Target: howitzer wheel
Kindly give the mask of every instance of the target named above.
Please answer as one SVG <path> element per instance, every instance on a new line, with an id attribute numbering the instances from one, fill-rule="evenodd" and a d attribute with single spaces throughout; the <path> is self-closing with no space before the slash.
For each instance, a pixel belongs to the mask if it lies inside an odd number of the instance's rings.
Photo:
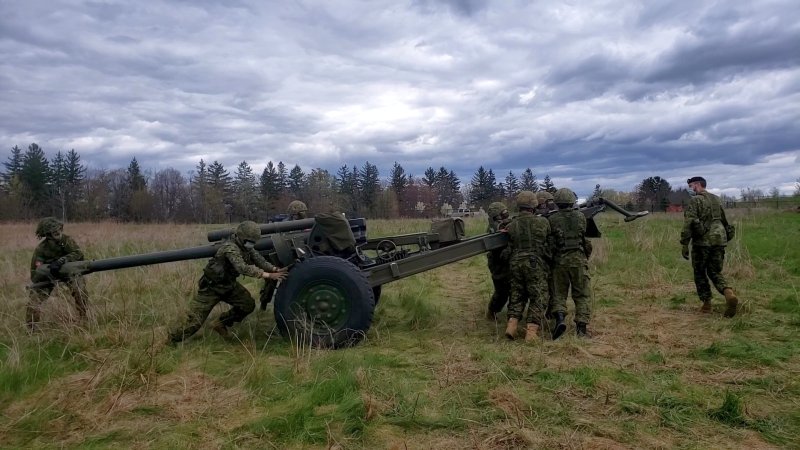
<path id="1" fill-rule="evenodd" d="M 298 262 L 291 270 L 287 279 L 279 285 L 275 298 L 274 312 L 277 325 L 282 335 L 294 342 L 309 344 L 315 347 L 333 348 L 348 347 L 356 344 L 363 339 L 371 324 L 375 304 L 373 290 L 364 274 L 353 264 L 340 258 L 331 256 L 318 256 Z"/>

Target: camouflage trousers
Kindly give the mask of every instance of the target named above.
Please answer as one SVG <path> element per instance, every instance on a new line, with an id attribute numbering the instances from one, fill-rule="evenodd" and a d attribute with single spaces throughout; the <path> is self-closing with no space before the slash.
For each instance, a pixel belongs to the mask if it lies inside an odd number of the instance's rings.
<path id="1" fill-rule="evenodd" d="M 41 309 L 43 304 L 49 297 L 55 287 L 55 283 L 51 283 L 45 286 L 35 288 L 29 290 L 29 300 L 26 309 L 26 322 L 29 326 L 33 326 L 41 320 Z M 71 294 L 74 299 L 78 315 L 82 318 L 86 317 L 88 294 L 86 288 L 86 283 L 84 277 L 78 276 L 67 281 L 63 281 L 69 288 Z M 37 280 L 32 281 L 37 282 Z"/>
<path id="2" fill-rule="evenodd" d="M 725 246 L 697 246 L 693 245 L 691 253 L 692 265 L 695 285 L 699 299 L 703 302 L 711 301 L 712 297 L 712 293 L 709 281 L 710 279 L 718 292 L 722 293 L 725 288 L 730 287 L 722 273 L 725 254 Z"/>
<path id="3" fill-rule="evenodd" d="M 567 313 L 567 298 L 571 288 L 572 299 L 575 304 L 575 323 L 589 323 L 591 315 L 591 295 L 590 278 L 588 265 L 574 267 L 556 266 L 553 271 L 553 284 L 554 288 L 553 313 Z"/>
<path id="4" fill-rule="evenodd" d="M 547 271 L 544 267 L 544 263 L 539 258 L 531 256 L 511 260 L 511 294 L 508 306 L 508 318 L 522 319 L 527 302 L 526 323 L 543 324 L 548 300 L 548 292 Z"/>
<path id="5" fill-rule="evenodd" d="M 492 279 L 494 290 L 488 306 L 489 312 L 498 313 L 505 307 L 509 300 L 511 293 L 511 287 L 509 281 L 509 277 L 494 277 L 493 275 Z"/>
<path id="6" fill-rule="evenodd" d="M 238 282 L 219 284 L 212 283 L 204 276 L 200 278 L 198 293 L 190 303 L 188 313 L 184 324 L 172 330 L 169 334 L 169 339 L 173 342 L 179 342 L 195 334 L 201 327 L 214 307 L 221 302 L 227 303 L 233 307 L 221 315 L 217 321 L 227 327 L 241 321 L 255 310 L 255 301 L 247 289 Z"/>

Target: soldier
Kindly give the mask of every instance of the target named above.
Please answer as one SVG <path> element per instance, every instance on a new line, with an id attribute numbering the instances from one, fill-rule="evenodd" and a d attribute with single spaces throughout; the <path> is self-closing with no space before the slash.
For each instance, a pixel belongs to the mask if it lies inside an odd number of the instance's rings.
<path id="1" fill-rule="evenodd" d="M 551 213 L 558 209 L 554 201 L 554 197 L 549 191 L 545 190 L 541 190 L 536 193 L 538 204 L 535 210 L 536 213 L 542 215 L 546 216 Z"/>
<path id="2" fill-rule="evenodd" d="M 505 306 L 508 301 L 510 294 L 510 268 L 509 264 L 510 248 L 506 248 L 493 250 L 487 253 L 487 260 L 494 287 L 494 291 L 488 306 L 487 315 L 487 320 L 496 320 L 496 316 Z M 488 208 L 488 222 L 487 233 L 494 233 L 499 231 L 507 226 L 509 222 L 509 212 L 505 204 L 498 202 L 492 202 Z"/>
<path id="3" fill-rule="evenodd" d="M 308 209 L 304 202 L 297 200 L 293 200 L 288 206 L 289 220 L 298 220 L 306 218 Z"/>
<path id="4" fill-rule="evenodd" d="M 522 318 L 527 298 L 528 304 L 525 341 L 529 342 L 535 340 L 545 313 L 548 288 L 545 268 L 551 258 L 551 242 L 550 237 L 551 231 L 549 223 L 544 217 L 533 215 L 537 205 L 536 196 L 532 191 L 521 191 L 516 198 L 520 214 L 506 227 L 509 236 L 511 283 L 511 293 L 508 309 L 509 318 L 505 334 L 508 339 L 515 339 L 519 320 Z"/>
<path id="5" fill-rule="evenodd" d="M 715 287 L 726 299 L 725 317 L 735 317 L 738 299 L 729 283 L 722 274 L 726 244 L 733 236 L 733 227 L 728 224 L 725 213 L 717 196 L 706 191 L 707 181 L 702 177 L 692 177 L 687 180 L 688 185 L 694 195 L 684 213 L 685 218 L 680 240 L 683 258 L 689 260 L 689 246 L 691 242 L 691 259 L 697 293 L 702 303 L 701 312 L 710 314 L 712 294 L 708 280 L 712 281 Z"/>
<path id="6" fill-rule="evenodd" d="M 63 223 L 53 217 L 46 217 L 39 222 L 35 232 L 37 237 L 44 239 L 36 247 L 31 262 L 31 282 L 41 285 L 29 289 L 29 300 L 26 310 L 26 322 L 30 331 L 36 331 L 40 320 L 41 306 L 49 297 L 57 282 L 66 282 L 75 301 L 79 317 L 85 320 L 88 296 L 84 278 L 80 275 L 68 278 L 59 274 L 60 269 L 66 262 L 80 261 L 84 259 L 84 255 L 75 241 L 67 235 L 63 234 Z M 41 266 L 48 263 L 50 272 L 47 276 L 36 271 Z"/>
<path id="7" fill-rule="evenodd" d="M 586 238 L 587 221 L 584 215 L 573 207 L 577 199 L 572 191 L 566 188 L 561 188 L 555 193 L 554 200 L 559 210 L 547 217 L 555 235 L 553 275 L 554 294 L 552 312 L 557 320 L 552 336 L 554 340 L 559 338 L 567 328 L 564 322 L 567 309 L 567 298 L 570 288 L 575 307 L 576 334 L 580 337 L 587 337 L 587 327 L 591 314 L 591 301 L 590 278 L 588 267 L 588 260 L 592 251 L 591 243 Z"/>
<path id="8" fill-rule="evenodd" d="M 266 261 L 254 247 L 256 242 L 260 239 L 260 228 L 254 221 L 244 221 L 237 228 L 231 239 L 221 245 L 214 256 L 208 262 L 199 281 L 198 293 L 190 303 L 188 315 L 183 326 L 176 328 L 169 333 L 169 341 L 174 344 L 191 336 L 199 330 L 213 308 L 220 302 L 225 302 L 231 305 L 231 309 L 221 315 L 212 325 L 212 329 L 224 337 L 228 335 L 227 328 L 235 323 L 240 322 L 255 309 L 254 299 L 244 286 L 237 282 L 237 276 L 242 275 L 269 280 L 284 280 L 287 276 L 287 269 L 277 267 Z"/>
<path id="9" fill-rule="evenodd" d="M 267 306 L 271 301 L 277 288 L 277 280 L 266 279 L 260 292 L 259 299 L 260 307 L 261 311 L 266 310 Z M 307 207 L 303 201 L 295 200 L 290 202 L 287 208 L 288 221 L 299 220 L 307 218 Z"/>

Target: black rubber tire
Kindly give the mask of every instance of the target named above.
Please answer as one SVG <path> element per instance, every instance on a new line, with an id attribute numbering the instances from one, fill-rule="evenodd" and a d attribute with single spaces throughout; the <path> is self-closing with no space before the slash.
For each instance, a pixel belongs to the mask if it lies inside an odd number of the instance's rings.
<path id="1" fill-rule="evenodd" d="M 337 348 L 353 346 L 362 340 L 371 325 L 375 304 L 373 290 L 364 274 L 353 264 L 340 258 L 331 256 L 317 256 L 299 262 L 290 270 L 289 275 L 279 286 L 276 293 L 274 309 L 275 319 L 281 334 L 290 341 L 321 348 Z M 320 316 L 327 314 L 335 316 L 333 322 L 313 317 L 314 313 Z"/>
<path id="2" fill-rule="evenodd" d="M 380 285 L 378 286 L 372 287 L 372 289 L 374 301 L 376 308 L 379 302 L 382 290 L 382 286 Z"/>

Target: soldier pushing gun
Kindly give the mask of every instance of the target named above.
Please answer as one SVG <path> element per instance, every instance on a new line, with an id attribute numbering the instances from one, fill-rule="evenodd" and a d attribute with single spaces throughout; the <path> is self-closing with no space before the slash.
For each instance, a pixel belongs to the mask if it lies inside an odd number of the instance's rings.
<path id="1" fill-rule="evenodd" d="M 29 331 L 37 332 L 41 318 L 41 308 L 43 304 L 49 297 L 58 282 L 67 283 L 74 299 L 80 319 L 85 319 L 88 299 L 85 280 L 81 275 L 68 277 L 60 274 L 61 267 L 68 262 L 80 261 L 84 259 L 83 253 L 78 245 L 70 236 L 63 234 L 63 223 L 53 217 L 48 217 L 41 220 L 36 229 L 36 236 L 43 239 L 36 248 L 33 255 L 30 268 L 32 285 L 29 289 L 29 301 L 26 308 L 26 321 Z M 48 265 L 49 272 L 37 271 L 42 265 Z"/>

